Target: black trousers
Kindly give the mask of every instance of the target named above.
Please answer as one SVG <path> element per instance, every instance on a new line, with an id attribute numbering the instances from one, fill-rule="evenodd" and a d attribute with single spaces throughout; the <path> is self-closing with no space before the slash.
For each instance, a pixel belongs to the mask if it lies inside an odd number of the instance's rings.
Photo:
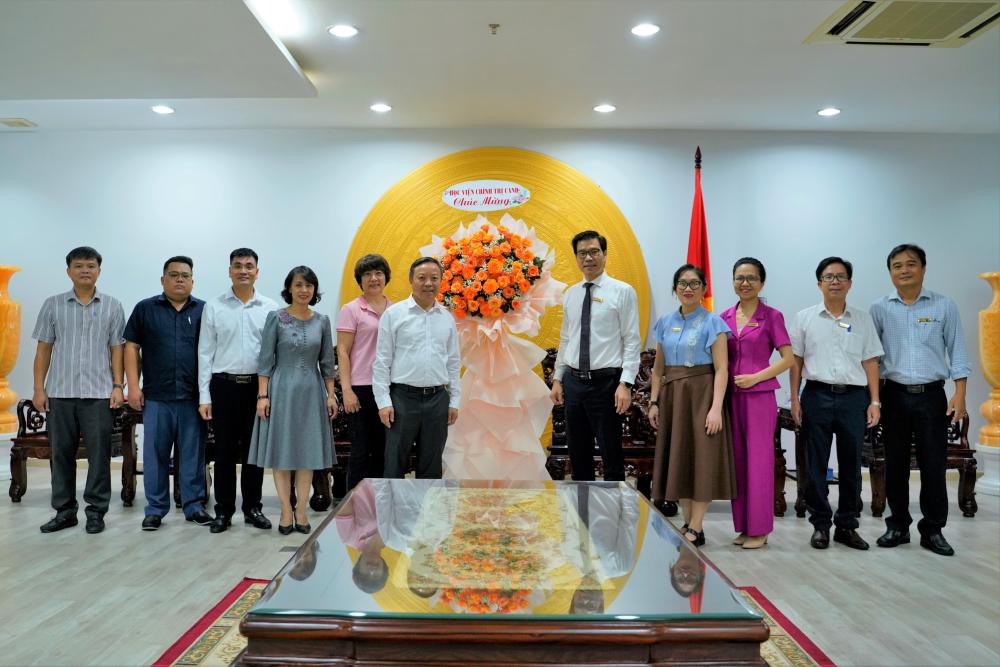
<path id="1" fill-rule="evenodd" d="M 866 426 L 869 395 L 865 387 L 852 387 L 844 393 L 837 393 L 808 381 L 800 399 L 804 417 L 802 430 L 805 435 L 808 461 L 808 478 L 805 495 L 810 521 L 816 529 L 829 530 L 831 523 L 840 528 L 855 529 L 859 526 L 861 481 L 861 451 Z M 835 517 L 829 502 L 826 475 L 834 435 L 836 439 L 838 461 L 839 493 L 838 507 Z"/>
<path id="2" fill-rule="evenodd" d="M 621 369 L 616 372 L 593 376 L 588 380 L 579 378 L 567 369 L 562 379 L 566 425 L 566 435 L 573 481 L 591 481 L 595 480 L 594 459 L 594 444 L 596 440 L 604 466 L 604 481 L 621 481 L 625 480 L 624 457 L 622 446 L 622 418 L 615 410 L 614 395 L 620 381 Z"/>
<path id="3" fill-rule="evenodd" d="M 210 392 L 212 399 L 212 424 L 215 441 L 215 465 L 214 488 L 216 498 L 215 515 L 230 517 L 235 513 L 236 487 L 236 466 L 243 463 L 240 483 L 242 498 L 242 509 L 244 514 L 261 507 L 263 468 L 246 464 L 256 412 L 257 378 L 253 375 L 250 382 L 241 384 L 215 373 L 210 381 Z"/>
<path id="4" fill-rule="evenodd" d="M 50 398 L 47 423 L 51 452 L 51 467 L 52 505 L 59 515 L 76 515 L 78 508 L 76 496 L 76 454 L 81 433 L 88 455 L 88 470 L 84 494 L 87 515 L 101 517 L 108 511 L 111 494 L 110 459 L 112 416 L 108 398 L 98 399 Z"/>
<path id="5" fill-rule="evenodd" d="M 882 415 L 885 449 L 886 481 L 886 495 L 891 514 L 886 519 L 886 527 L 905 531 L 913 521 L 909 511 L 909 487 L 911 443 L 915 444 L 916 459 L 920 470 L 920 508 L 922 516 L 917 529 L 923 535 L 939 534 L 947 522 L 948 500 L 946 484 L 947 432 L 947 398 L 943 387 L 912 395 L 894 383 L 885 383 L 880 396 L 883 404 Z"/>
<path id="6" fill-rule="evenodd" d="M 348 430 L 351 440 L 351 448 L 347 474 L 347 490 L 351 490 L 361 481 L 366 478 L 378 478 L 383 476 L 385 468 L 385 449 L 386 429 L 379 419 L 378 408 L 374 398 L 372 386 L 365 385 L 352 387 L 360 403 L 360 411 L 347 414 Z"/>
<path id="7" fill-rule="evenodd" d="M 423 394 L 417 389 L 404 385 L 394 384 L 389 387 L 394 413 L 394 420 L 386 436 L 384 477 L 389 478 L 403 478 L 409 466 L 411 444 L 417 443 L 416 478 L 440 479 L 442 475 L 442 455 L 447 439 L 449 399 L 448 390 L 442 389 L 432 394 Z"/>

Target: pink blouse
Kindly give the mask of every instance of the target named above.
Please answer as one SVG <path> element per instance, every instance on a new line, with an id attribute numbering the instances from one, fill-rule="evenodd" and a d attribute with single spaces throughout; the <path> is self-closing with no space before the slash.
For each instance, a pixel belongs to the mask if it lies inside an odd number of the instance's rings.
<path id="1" fill-rule="evenodd" d="M 354 333 L 354 339 L 350 354 L 351 386 L 373 385 L 372 368 L 375 355 L 380 315 L 371 308 L 362 295 L 342 306 L 337 321 L 337 332 Z M 392 304 L 386 297 L 386 307 Z"/>

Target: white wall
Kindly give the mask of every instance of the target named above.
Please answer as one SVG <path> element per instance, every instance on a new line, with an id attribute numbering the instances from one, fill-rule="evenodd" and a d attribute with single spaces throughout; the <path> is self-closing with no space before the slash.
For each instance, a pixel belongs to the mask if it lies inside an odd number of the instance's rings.
<path id="1" fill-rule="evenodd" d="M 346 251 L 357 227 L 377 199 L 400 178 L 428 161 L 459 149 L 494 145 L 516 146 L 547 153 L 582 171 L 608 192 L 632 225 L 644 251 L 654 295 L 654 319 L 675 304 L 668 290 L 673 269 L 684 261 L 693 185 L 692 154 L 697 143 L 704 151 L 703 181 L 718 305 L 731 301 L 727 277 L 734 258 L 754 254 L 766 263 L 769 279 L 764 295 L 788 315 L 819 300 L 813 272 L 819 258 L 838 253 L 856 264 L 850 301 L 865 307 L 891 288 L 885 268 L 885 253 L 898 242 L 917 242 L 929 252 L 927 286 L 958 301 L 975 372 L 970 382 L 969 407 L 977 430 L 987 387 L 978 372 L 977 312 L 989 302 L 989 290 L 977 273 L 1000 268 L 1000 135 L 945 135 L 667 131 L 620 132 L 467 129 L 448 131 L 354 131 L 344 130 L 9 133 L 0 136 L 0 263 L 18 263 L 24 270 L 11 281 L 11 294 L 23 304 L 21 354 L 10 381 L 19 395 L 30 395 L 34 319 L 45 296 L 68 288 L 63 255 L 75 245 L 93 245 L 105 256 L 100 288 L 124 301 L 127 313 L 136 301 L 157 292 L 162 260 L 175 253 L 195 258 L 196 294 L 205 298 L 226 289 L 228 251 L 239 245 L 253 246 L 261 255 L 261 290 L 276 296 L 287 268 L 302 263 L 315 267 L 330 298 L 319 307 L 334 313 Z"/>

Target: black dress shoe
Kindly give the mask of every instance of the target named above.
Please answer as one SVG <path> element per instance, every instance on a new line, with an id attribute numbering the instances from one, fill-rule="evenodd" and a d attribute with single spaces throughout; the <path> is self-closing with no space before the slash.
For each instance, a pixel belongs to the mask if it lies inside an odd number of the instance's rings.
<path id="1" fill-rule="evenodd" d="M 279 524 L 278 528 L 278 532 L 282 535 L 288 535 L 292 533 L 295 529 L 295 523 L 284 526 Z"/>
<path id="2" fill-rule="evenodd" d="M 816 529 L 813 534 L 810 540 L 810 544 L 813 548 L 820 549 L 827 549 L 829 545 L 829 531 L 826 529 Z"/>
<path id="3" fill-rule="evenodd" d="M 74 515 L 56 515 L 55 517 L 39 528 L 42 533 L 50 533 L 55 532 L 78 525 L 78 518 Z"/>
<path id="4" fill-rule="evenodd" d="M 187 521 L 195 523 L 202 526 L 213 524 L 214 518 L 203 509 L 194 513 L 190 516 L 186 518 Z"/>
<path id="5" fill-rule="evenodd" d="M 89 534 L 96 534 L 102 532 L 105 528 L 105 523 L 102 517 L 93 515 L 87 517 L 85 527 L 85 531 Z"/>
<path id="6" fill-rule="evenodd" d="M 886 532 L 877 539 L 877 546 L 885 548 L 892 548 L 900 545 L 910 543 L 910 536 L 908 530 L 901 530 L 893 528 L 887 528 Z"/>
<path id="7" fill-rule="evenodd" d="M 869 544 L 861 538 L 854 529 L 836 528 L 834 534 L 834 541 L 857 550 L 869 550 Z"/>
<path id="8" fill-rule="evenodd" d="M 231 520 L 229 516 L 217 515 L 210 525 L 210 533 L 220 533 L 226 531 L 231 524 Z"/>
<path id="9" fill-rule="evenodd" d="M 311 525 L 307 523 L 305 524 L 300 524 L 296 523 L 294 526 L 294 531 L 304 534 L 309 534 L 311 530 Z"/>
<path id="10" fill-rule="evenodd" d="M 920 546 L 940 555 L 947 556 L 954 556 L 954 550 L 940 533 L 929 535 L 921 535 Z"/>
<path id="11" fill-rule="evenodd" d="M 162 520 L 160 516 L 150 515 L 144 518 L 141 525 L 143 531 L 153 531 L 158 530 L 161 525 Z"/>
<path id="12" fill-rule="evenodd" d="M 266 530 L 272 528 L 271 522 L 265 517 L 260 509 L 255 508 L 244 515 L 246 525 L 247 524 L 252 525 L 257 528 Z"/>

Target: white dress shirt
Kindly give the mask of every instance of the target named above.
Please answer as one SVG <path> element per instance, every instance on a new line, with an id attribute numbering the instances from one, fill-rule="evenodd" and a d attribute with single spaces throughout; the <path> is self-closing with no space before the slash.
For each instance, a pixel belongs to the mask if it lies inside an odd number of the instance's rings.
<path id="1" fill-rule="evenodd" d="M 437 301 L 427 312 L 410 296 L 404 301 L 394 304 L 385 310 L 380 320 L 373 371 L 373 393 L 378 409 L 391 407 L 390 384 L 405 384 L 418 387 L 448 386 L 450 408 L 458 408 L 460 396 L 460 356 L 457 330 L 453 315 Z"/>
<path id="2" fill-rule="evenodd" d="M 592 281 L 594 285 L 591 289 L 590 370 L 622 367 L 621 382 L 634 382 L 640 363 L 640 342 L 638 308 L 636 292 L 632 286 L 603 273 Z M 560 342 L 554 372 L 555 379 L 561 381 L 567 368 L 577 368 L 580 352 L 581 321 L 583 302 L 586 292 L 585 281 L 580 281 L 567 289 L 564 296 Z"/>
<path id="3" fill-rule="evenodd" d="M 198 360 L 199 401 L 202 405 L 211 403 L 210 382 L 213 373 L 252 374 L 257 373 L 257 361 L 261 345 L 261 333 L 268 313 L 279 308 L 277 302 L 256 292 L 247 303 L 240 302 L 231 287 L 227 292 L 206 302 L 202 315 L 198 349 Z"/>
<path id="4" fill-rule="evenodd" d="M 804 358 L 803 377 L 808 380 L 813 380 L 830 384 L 844 384 L 865 387 L 869 382 L 860 362 L 882 356 L 883 349 L 873 322 L 867 311 L 846 306 L 843 314 L 837 318 L 827 310 L 822 302 L 796 313 L 789 332 L 794 355 Z"/>

